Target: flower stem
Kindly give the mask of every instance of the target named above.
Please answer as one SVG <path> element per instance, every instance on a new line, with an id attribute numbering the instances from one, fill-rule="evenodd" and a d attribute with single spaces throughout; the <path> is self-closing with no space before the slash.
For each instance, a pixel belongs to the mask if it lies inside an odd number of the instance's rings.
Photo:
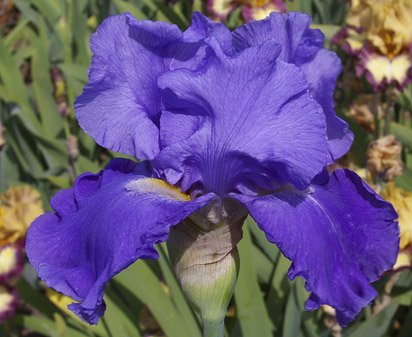
<path id="1" fill-rule="evenodd" d="M 203 337 L 224 337 L 224 322 L 223 320 L 219 321 L 206 321 L 206 319 L 203 323 Z"/>
<path id="2" fill-rule="evenodd" d="M 393 119 L 397 94 L 396 88 L 392 87 L 389 87 L 386 92 L 387 107 L 385 113 L 384 121 L 383 136 L 384 136 L 390 133 L 390 125 Z"/>

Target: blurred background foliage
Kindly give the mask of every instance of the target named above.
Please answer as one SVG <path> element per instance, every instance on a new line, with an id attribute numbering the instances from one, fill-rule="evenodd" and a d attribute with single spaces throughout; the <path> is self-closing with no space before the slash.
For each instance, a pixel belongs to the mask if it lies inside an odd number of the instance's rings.
<path id="1" fill-rule="evenodd" d="M 45 208 L 49 209 L 48 200 L 58 189 L 70 187 L 74 178 L 84 171 L 99 171 L 116 154 L 101 148 L 79 128 L 74 115 L 73 102 L 87 81 L 87 70 L 91 57 L 89 46 L 90 36 L 102 20 L 109 15 L 126 11 L 141 19 L 161 20 L 174 23 L 184 30 L 189 25 L 192 11 L 197 10 L 207 14 L 205 1 L 117 0 L 0 0 L 0 192 L 4 193 L 11 187 L 27 184 L 39 191 Z M 368 336 L 373 337 L 388 336 L 407 337 L 412 335 L 412 274 L 410 269 L 384 275 L 375 285 L 380 294 L 373 306 L 366 308 L 353 324 L 342 330 L 336 323 L 333 311 L 328 308 L 314 312 L 304 312 L 304 302 L 308 296 L 301 279 L 291 282 L 286 277 L 290 263 L 275 246 L 268 243 L 264 235 L 249 218 L 244 226 L 244 238 L 239 245 L 242 264 L 234 298 L 227 314 L 226 335 L 231 337 L 272 336 L 292 337 L 341 336 L 355 337 Z M 159 261 L 139 261 L 118 275 L 110 284 L 106 292 L 107 313 L 97 326 L 87 326 L 66 309 L 69 299 L 46 288 L 38 281 L 34 272 L 26 263 L 23 274 L 6 289 L 16 288 L 20 299 L 12 318 L 5 319 L 0 327 L 0 336 L 119 337 L 142 336 L 201 337 L 200 322 L 187 303 L 172 272 L 164 245 L 158 245 Z M 401 156 L 404 166 L 403 173 L 396 178 L 397 184 L 406 191 L 412 191 L 412 86 L 407 86 L 396 98 L 390 131 L 403 145 Z M 330 40 L 344 24 L 349 4 L 343 0 L 295 0 L 286 2 L 287 9 L 302 11 L 312 16 L 314 26 L 325 33 L 327 46 L 337 49 Z M 343 75 L 337 94 L 337 110 L 350 124 L 355 134 L 355 141 L 350 154 L 339 164 L 356 169 L 363 169 L 367 162 L 368 145 L 375 137 L 349 114 L 351 102 L 360 94 L 352 87 L 345 87 L 345 77 L 351 77 L 351 68 L 344 68 L 348 73 Z M 225 22 L 231 29 L 242 23 L 240 11 L 234 9 Z M 359 80 L 364 93 L 376 94 L 373 88 Z M 342 58 L 348 57 L 340 51 Z"/>

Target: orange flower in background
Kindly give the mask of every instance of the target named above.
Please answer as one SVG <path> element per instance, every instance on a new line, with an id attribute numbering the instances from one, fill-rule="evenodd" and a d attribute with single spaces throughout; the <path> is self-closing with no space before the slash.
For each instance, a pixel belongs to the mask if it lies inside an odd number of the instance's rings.
<path id="1" fill-rule="evenodd" d="M 411 55 L 412 33 L 410 26 L 412 19 L 412 1 L 408 0 L 353 0 L 346 19 L 347 26 L 340 31 L 334 40 L 351 54 L 358 55 L 360 61 L 357 68 L 357 74 L 360 76 L 364 75 L 371 84 L 381 89 L 394 84 L 401 88 L 411 81 L 411 74 L 412 62 Z"/>
<path id="2" fill-rule="evenodd" d="M 408 192 L 396 186 L 395 183 L 391 182 L 385 188 L 381 194 L 383 198 L 392 203 L 399 216 L 400 236 L 400 250 L 397 261 L 393 269 L 397 269 L 407 267 L 412 268 L 412 192 Z"/>
<path id="3" fill-rule="evenodd" d="M 23 185 L 9 188 L 4 194 L 0 195 L 0 246 L 11 243 L 14 243 L 24 238 L 28 227 L 33 220 L 44 212 L 41 201 L 40 194 L 33 188 L 27 185 Z"/>
<path id="4" fill-rule="evenodd" d="M 2 24 L 6 23 L 9 18 L 9 16 L 13 9 L 13 1 L 11 0 L 4 0 L 0 1 L 0 24 Z"/>

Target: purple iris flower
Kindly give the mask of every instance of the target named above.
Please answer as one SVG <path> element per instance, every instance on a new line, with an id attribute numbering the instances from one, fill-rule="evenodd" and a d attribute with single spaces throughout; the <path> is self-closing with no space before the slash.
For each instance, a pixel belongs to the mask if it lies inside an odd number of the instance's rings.
<path id="1" fill-rule="evenodd" d="M 172 227 L 211 202 L 222 205 L 229 199 L 239 203 L 239 214 L 247 210 L 267 236 L 292 262 L 289 272 L 290 279 L 300 276 L 306 280 L 306 287 L 311 294 L 305 308 L 311 311 L 326 303 L 337 309 L 338 322 L 346 326 L 377 294 L 370 284 L 395 263 L 398 249 L 397 215 L 392 206 L 376 194 L 354 172 L 339 169 L 329 175 L 324 168 L 349 150 L 353 137 L 346 124 L 333 111 L 333 93 L 341 63 L 335 54 L 322 48 L 323 34 L 310 28 L 310 17 L 300 13 L 273 14 L 265 20 L 248 23 L 232 32 L 196 12 L 190 27 L 183 33 L 174 25 L 159 22 L 139 21 L 127 14 L 109 17 L 100 26 L 91 41 L 93 57 L 89 72 L 89 82 L 74 104 L 80 125 L 100 146 L 145 160 L 138 162 L 116 158 L 98 174 L 84 173 L 76 179 L 73 188 L 59 191 L 50 202 L 54 210 L 39 217 L 30 227 L 27 238 L 27 252 L 31 263 L 47 285 L 78 301 L 68 307 L 84 321 L 95 324 L 104 312 L 103 290 L 111 278 L 138 259 L 157 259 L 155 244 L 166 240 Z"/>

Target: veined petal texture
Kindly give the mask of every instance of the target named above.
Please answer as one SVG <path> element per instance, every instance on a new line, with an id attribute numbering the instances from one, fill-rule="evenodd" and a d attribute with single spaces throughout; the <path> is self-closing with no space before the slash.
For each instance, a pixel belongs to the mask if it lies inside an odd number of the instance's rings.
<path id="1" fill-rule="evenodd" d="M 291 279 L 301 275 L 306 281 L 306 289 L 312 293 L 306 304 L 306 310 L 313 310 L 324 304 L 328 304 L 336 309 L 338 322 L 345 326 L 358 314 L 360 310 L 374 299 L 376 292 L 369 283 L 378 279 L 382 273 L 392 267 L 397 257 L 399 238 L 399 229 L 396 221 L 397 215 L 392 206 L 374 192 L 353 172 L 346 170 L 337 170 L 324 180 L 312 185 L 308 191 L 304 192 L 292 188 L 284 188 L 272 194 L 263 196 L 254 196 L 238 195 L 237 199 L 244 202 L 252 216 L 271 242 L 276 244 L 292 263 L 288 273 Z"/>
<path id="2" fill-rule="evenodd" d="M 312 178 L 322 170 L 326 163 L 327 151 L 325 118 L 320 105 L 310 96 L 308 84 L 302 71 L 295 65 L 276 60 L 281 49 L 276 40 L 269 40 L 260 45 L 251 47 L 233 56 L 228 56 L 216 39 L 210 37 L 208 62 L 195 70 L 181 69 L 169 72 L 160 77 L 158 83 L 163 90 L 162 94 L 165 110 L 161 118 L 161 135 L 162 145 L 166 146 L 155 160 L 157 165 L 165 171 L 167 179 L 173 184 L 183 179 L 181 188 L 185 189 L 196 183 L 201 184 L 206 191 L 212 191 L 221 195 L 233 190 L 247 176 L 258 175 L 272 178 L 278 184 L 291 183 L 300 188 L 307 187 Z"/>
<path id="3" fill-rule="evenodd" d="M 77 178 L 73 188 L 61 191 L 50 201 L 54 212 L 49 212 L 37 218 L 28 231 L 26 249 L 30 262 L 47 285 L 79 302 L 71 304 L 68 308 L 89 324 L 96 324 L 99 317 L 103 315 L 105 309 L 103 294 L 106 283 L 115 275 L 139 258 L 154 259 L 158 257 L 153 244 L 165 241 L 170 228 L 210 201 L 211 194 L 192 200 L 173 186 L 153 177 L 146 162 L 137 164 L 127 159 L 114 159 L 105 170 L 97 174 L 85 173 Z"/>
<path id="4" fill-rule="evenodd" d="M 159 152 L 158 137 L 158 121 L 161 105 L 159 91 L 156 85 L 157 78 L 166 70 L 163 59 L 164 50 L 169 45 L 182 39 L 182 32 L 175 26 L 164 23 L 147 21 L 138 21 L 128 13 L 107 18 L 99 27 L 91 40 L 91 46 L 93 57 L 89 72 L 89 80 L 83 92 L 76 100 L 75 105 L 76 113 L 80 126 L 101 145 L 109 149 L 142 158 L 152 158 Z"/>
<path id="5" fill-rule="evenodd" d="M 189 67 L 200 59 L 202 54 L 196 52 L 199 47 L 196 39 L 186 38 L 177 26 L 161 22 L 154 22 L 147 20 L 137 20 L 129 14 L 122 14 L 107 18 L 99 27 L 91 40 L 91 47 L 93 54 L 92 62 L 89 71 L 89 80 L 83 92 L 76 100 L 75 105 L 76 113 L 80 126 L 101 145 L 109 149 L 134 156 L 138 158 L 151 159 L 159 152 L 159 120 L 162 109 L 162 102 L 157 84 L 158 77 L 166 71 L 173 62 L 172 68 Z"/>
<path id="6" fill-rule="evenodd" d="M 236 29 L 233 34 L 233 43 L 235 51 L 240 51 L 261 43 L 271 38 L 276 39 L 281 46 L 280 60 L 297 65 L 303 71 L 310 86 L 310 93 L 322 107 L 326 118 L 329 151 L 328 164 L 344 155 L 349 149 L 353 140 L 353 135 L 348 129 L 348 124 L 338 117 L 335 113 L 333 95 L 337 79 L 341 71 L 341 62 L 335 53 L 323 48 L 324 38 L 320 31 L 309 28 L 311 21 L 310 17 L 302 13 L 292 12 L 285 14 L 272 13 L 268 18 L 243 25 Z"/>

